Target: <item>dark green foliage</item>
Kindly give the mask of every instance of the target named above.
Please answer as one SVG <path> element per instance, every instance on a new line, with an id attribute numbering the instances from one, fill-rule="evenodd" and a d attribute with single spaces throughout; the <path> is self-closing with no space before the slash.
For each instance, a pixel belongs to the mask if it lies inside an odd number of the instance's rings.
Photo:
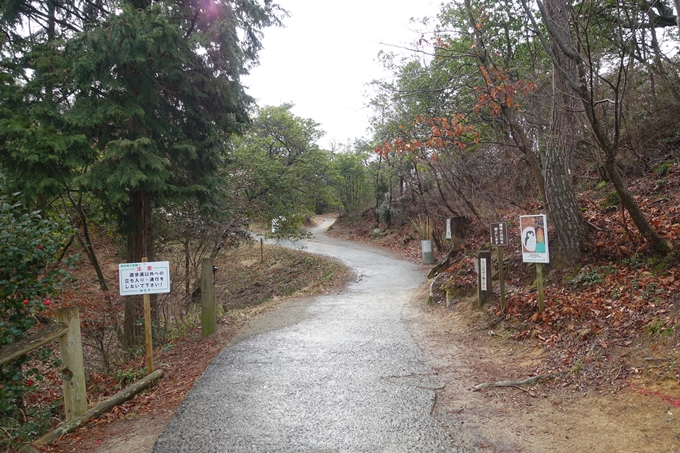
<path id="1" fill-rule="evenodd" d="M 373 186 L 371 185 L 369 169 L 367 168 L 367 164 L 370 154 L 358 150 L 351 152 L 348 150 L 333 155 L 331 166 L 335 174 L 333 185 L 339 198 L 345 213 L 351 217 L 357 217 L 373 200 Z"/>
<path id="2" fill-rule="evenodd" d="M 63 246 L 73 232 L 70 228 L 64 225 L 64 219 L 53 220 L 45 218 L 38 212 L 27 211 L 21 204 L 15 201 L 17 194 L 11 195 L 6 193 L 3 185 L 0 190 L 0 345 L 5 346 L 25 337 L 27 332 L 36 324 L 38 315 L 46 308 L 47 300 L 58 291 L 62 283 L 68 276 L 55 260 L 62 252 Z M 24 393 L 29 385 L 27 380 L 29 376 L 37 376 L 37 370 L 22 371 L 22 365 L 28 360 L 26 355 L 19 359 L 2 367 L 0 374 L 0 415 L 12 415 L 18 410 Z"/>
<path id="3" fill-rule="evenodd" d="M 216 189 L 223 182 L 219 172 L 229 135 L 240 132 L 248 123 L 248 110 L 253 100 L 246 94 L 239 78 L 257 61 L 262 27 L 277 24 L 278 7 L 270 1 L 235 0 L 160 2 L 137 0 L 129 2 L 18 2 L 7 5 L 0 26 L 8 39 L 0 44 L 0 166 L 12 174 L 12 183 L 40 208 L 60 198 L 75 206 L 84 191 L 97 197 L 107 216 L 115 220 L 127 241 L 126 261 L 135 262 L 145 257 L 154 260 L 153 209 L 196 199 L 201 207 L 217 204 Z M 133 329 L 138 315 L 134 301 L 126 301 L 124 343 L 129 346 L 137 342 Z M 28 33 L 23 25 L 30 24 Z"/>
<path id="4" fill-rule="evenodd" d="M 251 217 L 268 223 L 271 219 L 283 216 L 292 220 L 296 214 L 306 215 L 312 213 L 322 200 L 330 203 L 331 198 L 330 189 L 331 176 L 329 167 L 330 154 L 320 149 L 316 142 L 323 134 L 313 120 L 296 117 L 284 106 L 262 108 L 254 119 L 252 127 L 246 134 L 233 140 L 233 185 L 239 188 L 239 194 Z"/>
<path id="5" fill-rule="evenodd" d="M 193 32 L 187 37 L 189 23 L 178 21 L 177 11 L 169 5 L 155 4 L 143 10 L 137 10 L 128 5 L 102 25 L 88 31 L 71 44 L 70 51 L 85 56 L 74 65 L 74 84 L 77 88 L 76 102 L 69 116 L 73 123 L 83 128 L 96 144 L 101 156 L 84 179 L 85 186 L 101 196 L 128 226 L 136 221 L 129 207 L 130 191 L 143 192 L 157 206 L 163 205 L 170 199 L 198 198 L 208 203 L 215 188 L 217 168 L 223 156 L 224 136 L 240 131 L 248 121 L 246 109 L 250 101 L 239 82 L 239 77 L 250 51 L 235 55 L 232 42 L 220 27 L 235 27 L 231 22 L 211 24 L 218 28 L 214 31 L 206 21 L 196 26 L 194 30 L 221 32 L 209 35 Z M 206 45 L 215 51 L 203 54 Z M 226 21 L 226 16 L 214 19 Z"/>
<path id="6" fill-rule="evenodd" d="M 197 198 L 209 204 L 227 135 L 241 131 L 248 122 L 247 111 L 252 100 L 244 91 L 239 79 L 257 60 L 262 28 L 278 23 L 279 8 L 268 0 L 261 2 L 237 0 L 212 2 L 209 8 L 197 1 L 163 2 L 4 2 L 0 26 L 6 33 L 0 65 L 0 164 L 26 196 L 42 205 L 69 190 L 92 190 L 105 204 L 108 212 L 128 231 L 139 221 L 130 204 L 135 192 L 158 207 L 173 199 Z M 31 23 L 30 34 L 20 25 Z"/>

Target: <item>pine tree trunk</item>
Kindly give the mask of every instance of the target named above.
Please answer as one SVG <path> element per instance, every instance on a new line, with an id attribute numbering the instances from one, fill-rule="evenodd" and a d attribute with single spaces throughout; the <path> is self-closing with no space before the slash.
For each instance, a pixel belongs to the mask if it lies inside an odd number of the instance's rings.
<path id="1" fill-rule="evenodd" d="M 673 246 L 660 235 L 652 226 L 642 211 L 639 205 L 628 189 L 616 166 L 616 155 L 619 145 L 620 130 L 617 126 L 611 139 L 608 135 L 601 118 L 598 114 L 588 83 L 589 70 L 584 59 L 576 50 L 570 34 L 564 35 L 554 26 L 555 22 L 549 18 L 547 4 L 557 0 L 550 0 L 545 4 L 540 0 L 535 0 L 542 15 L 552 43 L 557 44 L 566 57 L 577 65 L 578 73 L 578 79 L 574 79 L 566 70 L 560 71 L 571 88 L 580 98 L 595 139 L 605 157 L 604 167 L 618 194 L 624 207 L 629 213 L 638 230 L 656 251 L 663 253 L 667 253 L 673 250 Z M 551 57 L 554 65 L 561 68 L 559 60 L 550 47 L 542 40 L 545 49 Z M 622 100 L 618 86 L 614 92 L 616 106 L 614 110 L 617 115 L 621 114 L 618 105 Z M 569 12 L 562 2 L 563 8 L 553 9 L 554 14 L 565 15 L 567 22 Z M 528 9 L 526 2 L 522 0 L 523 6 L 527 15 L 534 24 L 533 13 Z M 614 122 L 620 125 L 620 117 Z"/>
<path id="2" fill-rule="evenodd" d="M 576 140 L 576 124 L 577 98 L 558 68 L 560 66 L 574 78 L 578 78 L 578 69 L 576 63 L 565 55 L 553 39 L 551 47 L 557 61 L 553 65 L 553 99 L 550 132 L 543 158 L 543 167 L 549 217 L 557 233 L 558 252 L 568 265 L 579 259 L 587 230 L 576 197 L 572 181 L 570 163 Z M 548 0 L 545 4 L 554 28 L 565 42 L 571 42 L 568 6 L 564 0 Z"/>

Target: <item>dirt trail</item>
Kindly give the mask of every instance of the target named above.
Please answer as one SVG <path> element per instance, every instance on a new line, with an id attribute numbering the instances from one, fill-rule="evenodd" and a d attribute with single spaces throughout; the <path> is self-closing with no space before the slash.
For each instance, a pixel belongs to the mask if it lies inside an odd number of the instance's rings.
<path id="1" fill-rule="evenodd" d="M 459 446 L 474 452 L 510 453 L 575 452 L 607 453 L 618 452 L 680 453 L 680 409 L 674 400 L 664 399 L 664 395 L 677 393 L 677 383 L 669 381 L 645 382 L 647 393 L 636 392 L 636 379 L 631 380 L 630 387 L 622 390 L 565 387 L 560 380 L 519 387 L 492 388 L 479 391 L 471 390 L 475 384 L 511 379 L 519 380 L 533 375 L 544 359 L 541 349 L 533 343 L 520 343 L 499 337 L 479 322 L 482 313 L 471 309 L 470 300 L 460 300 L 449 308 L 439 305 L 427 305 L 427 287 L 423 285 L 402 312 L 408 329 L 444 386 L 438 391 L 433 413 L 436 419 L 451 435 Z M 156 440 L 177 408 L 177 401 L 153 408 L 139 417 L 131 412 L 107 424 L 96 424 L 84 428 L 45 451 L 62 452 L 150 452 Z M 213 352 L 194 358 L 206 365 L 222 347 L 229 343 L 235 331 L 220 331 L 211 346 Z"/>

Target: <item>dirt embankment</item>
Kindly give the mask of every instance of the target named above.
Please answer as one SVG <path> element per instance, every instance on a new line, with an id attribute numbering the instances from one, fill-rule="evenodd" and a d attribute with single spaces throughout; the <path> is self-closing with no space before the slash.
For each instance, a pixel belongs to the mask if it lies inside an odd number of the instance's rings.
<path id="1" fill-rule="evenodd" d="M 575 386 L 567 379 L 542 380 L 535 384 L 488 388 L 476 391 L 472 388 L 478 384 L 512 380 L 520 381 L 535 375 L 546 359 L 543 350 L 532 341 L 520 342 L 500 337 L 481 323 L 483 314 L 472 309 L 470 300 L 462 300 L 448 309 L 444 305 L 427 306 L 427 292 L 425 288 L 405 314 L 411 333 L 446 386 L 439 391 L 433 415 L 461 445 L 475 452 L 512 453 L 580 452 L 603 453 L 619 452 L 680 453 L 680 401 L 670 395 L 678 395 L 677 383 L 669 380 L 652 381 L 649 375 L 641 374 L 625 388 Z"/>

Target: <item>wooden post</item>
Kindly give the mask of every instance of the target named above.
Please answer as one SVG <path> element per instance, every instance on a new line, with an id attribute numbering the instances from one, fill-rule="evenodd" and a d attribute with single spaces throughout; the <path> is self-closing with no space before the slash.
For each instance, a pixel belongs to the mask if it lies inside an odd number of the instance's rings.
<path id="1" fill-rule="evenodd" d="M 0 366 L 17 359 L 21 356 L 50 342 L 63 336 L 68 330 L 68 326 L 62 323 L 58 323 L 39 332 L 17 341 L 8 346 L 0 348 Z"/>
<path id="2" fill-rule="evenodd" d="M 263 238 L 260 238 L 260 245 L 261 259 L 261 263 L 264 263 L 263 246 Z"/>
<path id="3" fill-rule="evenodd" d="M 478 254 L 479 267 L 478 278 L 478 295 L 477 308 L 482 308 L 492 295 L 491 251 L 480 251 Z"/>
<path id="4" fill-rule="evenodd" d="M 153 361 L 153 351 L 152 328 L 150 294 L 143 294 L 144 316 L 145 338 L 147 365 L 147 374 L 151 374 L 154 370 Z M 142 260 L 143 264 L 149 261 L 148 260 L 145 256 Z"/>
<path id="5" fill-rule="evenodd" d="M 544 284 L 543 269 L 544 265 L 541 263 L 536 263 L 537 280 L 538 302 L 539 313 L 542 313 L 544 310 Z"/>
<path id="6" fill-rule="evenodd" d="M 77 306 L 57 309 L 57 320 L 67 325 L 68 330 L 59 340 L 63 387 L 64 405 L 67 422 L 87 411 L 87 402 L 81 338 L 79 312 Z"/>
<path id="7" fill-rule="evenodd" d="M 503 247 L 497 247 L 497 254 L 499 273 L 500 298 L 501 311 L 504 311 L 506 303 L 505 300 L 505 290 L 504 279 L 505 279 L 503 251 Z"/>
<path id="8" fill-rule="evenodd" d="M 214 333 L 216 329 L 216 303 L 213 280 L 213 259 L 209 258 L 203 258 L 201 264 L 202 269 L 201 278 L 201 303 L 202 311 L 201 315 L 202 331 L 202 336 L 208 336 Z"/>
<path id="9" fill-rule="evenodd" d="M 112 408 L 128 400 L 163 377 L 164 373 L 163 370 L 157 370 L 138 381 L 132 384 L 111 397 L 98 404 L 78 417 L 64 423 L 55 429 L 49 432 L 40 438 L 25 446 L 18 452 L 22 453 L 35 453 L 40 451 L 35 447 L 42 447 L 88 423 L 91 420 L 98 417 Z"/>

